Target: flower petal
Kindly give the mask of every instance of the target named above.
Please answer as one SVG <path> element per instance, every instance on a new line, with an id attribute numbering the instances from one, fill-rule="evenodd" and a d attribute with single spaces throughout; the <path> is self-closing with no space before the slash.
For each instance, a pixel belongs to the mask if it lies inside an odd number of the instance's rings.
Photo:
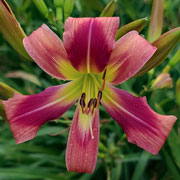
<path id="1" fill-rule="evenodd" d="M 98 150 L 99 136 L 99 109 L 96 109 L 96 111 L 94 117 L 89 116 L 91 115 L 82 114 L 80 107 L 78 106 L 75 113 L 71 127 L 68 140 L 66 152 L 66 164 L 68 171 L 73 171 L 83 173 L 89 173 L 89 174 L 93 173 L 96 163 Z M 91 134 L 90 122 L 92 125 L 92 132 Z"/>
<path id="2" fill-rule="evenodd" d="M 21 95 L 15 92 L 15 96 L 7 101 L 3 101 L 3 103 L 9 123 L 17 144 L 27 141 L 35 137 L 40 127 L 46 122 L 50 120 L 53 120 L 60 117 L 64 113 L 65 113 L 76 100 L 80 94 L 78 93 L 79 89 L 79 85 L 72 83 L 68 83 L 63 85 L 50 87 L 41 93 L 34 95 Z"/>
<path id="3" fill-rule="evenodd" d="M 91 72 L 95 73 L 102 72 L 106 66 L 115 43 L 115 36 L 119 23 L 119 17 L 88 18 L 71 18 L 71 17 L 66 20 L 65 27 L 65 31 L 63 35 L 64 43 L 68 56 L 72 64 L 78 71 L 86 73 L 86 72 L 90 73 Z"/>
<path id="4" fill-rule="evenodd" d="M 29 37 L 25 38 L 24 38 L 23 42 L 26 50 L 28 53 L 41 68 L 46 72 L 52 76 L 56 78 L 65 80 L 68 79 L 74 79 L 73 75 L 78 73 L 72 66 L 70 62 L 67 57 L 67 54 L 62 41 L 59 38 L 47 25 L 43 24 L 42 26 L 32 33 Z"/>
<path id="5" fill-rule="evenodd" d="M 158 114 L 151 109 L 148 105 L 145 97 L 135 97 L 123 90 L 118 89 L 114 87 L 107 87 L 103 95 L 102 103 L 105 108 L 110 115 L 118 122 L 125 132 L 127 136 L 128 141 L 135 144 L 149 152 L 155 155 L 157 154 L 163 145 L 177 118 L 174 116 L 170 116 L 162 115 Z"/>
<path id="6" fill-rule="evenodd" d="M 107 81 L 109 81 L 114 84 L 119 84 L 125 81 L 134 75 L 152 56 L 156 50 L 156 48 L 154 47 L 142 37 L 139 35 L 137 31 L 131 31 L 118 40 L 114 49 L 111 55 L 107 70 Z"/>

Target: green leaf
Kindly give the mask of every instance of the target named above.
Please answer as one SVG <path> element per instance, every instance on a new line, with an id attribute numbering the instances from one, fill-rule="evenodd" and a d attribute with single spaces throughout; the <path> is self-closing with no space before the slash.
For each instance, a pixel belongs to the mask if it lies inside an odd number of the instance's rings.
<path id="1" fill-rule="evenodd" d="M 180 27 L 179 27 L 177 28 L 176 28 L 167 32 L 160 36 L 157 40 L 152 43 L 153 46 L 157 47 L 157 49 L 153 56 L 150 59 L 140 70 L 135 76 L 139 76 L 144 74 L 153 68 L 154 68 L 163 62 L 167 57 L 172 50 L 178 43 L 180 40 Z"/>
<path id="2" fill-rule="evenodd" d="M 142 176 L 147 165 L 149 159 L 151 155 L 151 154 L 145 151 L 143 151 L 139 159 L 139 162 L 137 164 L 131 179 L 134 180 L 139 180 Z"/>
<path id="3" fill-rule="evenodd" d="M 167 139 L 168 144 L 171 150 L 171 152 L 173 156 L 175 162 L 180 169 L 180 151 L 179 153 L 180 149 L 180 136 L 176 133 L 174 129 L 172 129 L 170 134 L 169 135 Z"/>
<path id="4" fill-rule="evenodd" d="M 112 17 L 115 11 L 116 6 L 117 2 L 117 0 L 111 0 L 106 6 L 103 10 L 100 15 L 100 17 Z"/>
<path id="5" fill-rule="evenodd" d="M 37 134 L 37 136 L 51 135 L 54 134 L 59 133 L 63 130 L 65 129 L 61 127 L 57 127 L 47 126 L 48 127 L 44 127 L 39 130 Z"/>
<path id="6" fill-rule="evenodd" d="M 4 37 L 13 48 L 20 54 L 26 58 L 30 60 L 32 60 L 27 53 L 23 45 L 23 40 L 26 36 L 26 35 L 15 17 L 11 9 L 5 0 L 1 0 L 0 3 L 0 31 L 3 35 Z"/>
<path id="7" fill-rule="evenodd" d="M 148 40 L 151 42 L 155 41 L 161 34 L 162 30 L 163 22 L 164 6 L 164 0 L 154 0 L 153 3 L 152 9 L 151 13 L 150 24 L 148 31 Z"/>
<path id="8" fill-rule="evenodd" d="M 162 148 L 163 155 L 166 157 L 164 159 L 168 168 L 171 172 L 174 180 L 179 180 L 180 179 L 180 175 L 178 171 L 171 158 L 167 151 L 166 152 L 165 148 Z"/>
<path id="9" fill-rule="evenodd" d="M 176 101 L 180 108 L 180 79 L 179 77 L 176 83 Z"/>
<path id="10" fill-rule="evenodd" d="M 168 64 L 172 67 L 173 67 L 178 63 L 180 62 L 180 48 L 171 59 Z"/>
<path id="11" fill-rule="evenodd" d="M 12 168 L 0 168 L 0 178 L 4 180 L 8 180 L 13 179 L 11 180 L 18 179 L 25 179 L 29 180 L 30 179 L 35 180 L 40 179 L 44 179 L 51 180 L 49 179 L 58 180 L 60 179 L 63 180 L 68 179 L 62 176 L 63 175 L 59 176 L 58 173 L 56 176 L 55 172 L 54 174 L 52 168 L 41 168 L 43 167 L 34 168 L 23 166 L 22 167 Z"/>
<path id="12" fill-rule="evenodd" d="M 164 73 L 168 73 L 173 67 L 174 69 L 174 66 L 180 62 L 180 48 L 170 60 L 163 70 Z"/>
<path id="13" fill-rule="evenodd" d="M 118 30 L 116 34 L 116 38 L 115 39 L 117 40 L 130 31 L 135 30 L 139 32 L 143 30 L 143 29 L 146 25 L 148 21 L 148 18 L 143 18 L 136 20 L 127 24 L 123 26 L 119 29 Z"/>

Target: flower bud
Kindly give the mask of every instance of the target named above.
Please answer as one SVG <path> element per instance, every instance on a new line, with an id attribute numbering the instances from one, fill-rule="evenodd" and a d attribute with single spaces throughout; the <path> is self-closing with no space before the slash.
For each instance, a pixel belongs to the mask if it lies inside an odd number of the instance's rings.
<path id="1" fill-rule="evenodd" d="M 153 56 L 150 59 L 140 70 L 136 75 L 137 76 L 143 75 L 144 74 L 153 68 L 157 66 L 163 62 L 167 57 L 169 54 L 178 43 L 180 40 L 180 27 L 173 29 L 167 32 L 160 36 L 157 40 L 152 43 L 153 46 L 157 47 L 157 49 Z"/>
<path id="2" fill-rule="evenodd" d="M 163 23 L 164 6 L 164 0 L 154 0 L 153 3 L 152 9 L 151 13 L 150 24 L 148 31 L 148 39 L 151 43 L 152 42 L 155 40 L 161 35 Z"/>
<path id="3" fill-rule="evenodd" d="M 145 27 L 148 21 L 148 18 L 143 18 L 136 20 L 129 23 L 125 25 L 118 29 L 118 31 L 117 31 L 115 39 L 117 40 L 119 39 L 124 35 L 129 32 L 133 30 L 135 30 L 139 32 Z"/>
<path id="4" fill-rule="evenodd" d="M 161 74 L 157 76 L 153 83 L 151 87 L 151 89 L 159 89 L 168 88 L 172 88 L 172 77 L 171 79 L 170 74 L 166 73 L 161 73 Z"/>
<path id="5" fill-rule="evenodd" d="M 2 99 L 5 100 L 14 96 L 14 93 L 17 92 L 17 91 L 6 84 L 2 82 L 0 82 L 0 99 L 1 97 L 0 102 L 0 116 L 4 119 L 6 120 L 7 119 L 6 116 L 4 109 L 4 107 L 2 103 Z"/>
<path id="6" fill-rule="evenodd" d="M 115 11 L 116 6 L 117 2 L 117 0 L 111 0 L 106 6 L 103 10 L 100 15 L 100 17 L 112 17 Z"/>
<path id="7" fill-rule="evenodd" d="M 5 38 L 14 49 L 20 54 L 30 60 L 32 60 L 31 59 L 27 53 L 23 45 L 23 40 L 26 36 L 26 35 L 21 27 L 18 22 L 9 6 L 6 2 L 5 0 L 0 0 L 0 30 Z"/>
<path id="8" fill-rule="evenodd" d="M 14 96 L 14 92 L 18 92 L 16 90 L 6 84 L 2 82 L 0 82 L 0 96 L 2 99 L 6 99 L 10 98 Z"/>
<path id="9" fill-rule="evenodd" d="M 47 7 L 44 1 L 45 0 L 33 0 L 33 1 L 35 5 L 42 15 L 46 18 L 48 18 L 48 16 L 49 12 Z"/>
<path id="10" fill-rule="evenodd" d="M 72 0 L 65 0 L 64 5 L 64 20 L 66 20 L 72 12 L 74 7 L 74 2 L 76 1 Z"/>

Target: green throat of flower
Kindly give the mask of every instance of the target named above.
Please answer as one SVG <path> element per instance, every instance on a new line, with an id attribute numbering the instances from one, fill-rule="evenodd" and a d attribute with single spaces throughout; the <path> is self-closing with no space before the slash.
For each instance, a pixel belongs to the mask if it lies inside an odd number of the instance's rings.
<path id="1" fill-rule="evenodd" d="M 92 131 L 92 122 L 95 115 L 96 109 L 100 108 L 99 107 L 99 104 L 102 98 L 103 91 L 105 86 L 105 83 L 106 69 L 103 73 L 99 74 L 94 74 L 90 73 L 86 74 L 83 74 L 83 80 L 81 79 L 83 82 L 80 82 L 83 84 L 82 88 L 82 92 L 81 96 L 79 100 L 80 108 L 80 114 L 82 118 L 79 119 L 82 119 L 82 124 L 90 124 L 87 126 L 89 126 L 91 134 L 92 139 L 94 139 L 94 137 Z"/>

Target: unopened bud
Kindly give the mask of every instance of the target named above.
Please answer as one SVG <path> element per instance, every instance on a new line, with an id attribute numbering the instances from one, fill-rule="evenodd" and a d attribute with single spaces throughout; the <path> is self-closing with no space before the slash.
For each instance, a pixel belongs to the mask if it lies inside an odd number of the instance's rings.
<path id="1" fill-rule="evenodd" d="M 172 77 L 171 79 L 170 74 L 166 73 L 161 73 L 163 74 L 158 75 L 154 82 L 153 83 L 151 87 L 153 89 L 159 89 L 168 88 L 172 88 Z"/>

